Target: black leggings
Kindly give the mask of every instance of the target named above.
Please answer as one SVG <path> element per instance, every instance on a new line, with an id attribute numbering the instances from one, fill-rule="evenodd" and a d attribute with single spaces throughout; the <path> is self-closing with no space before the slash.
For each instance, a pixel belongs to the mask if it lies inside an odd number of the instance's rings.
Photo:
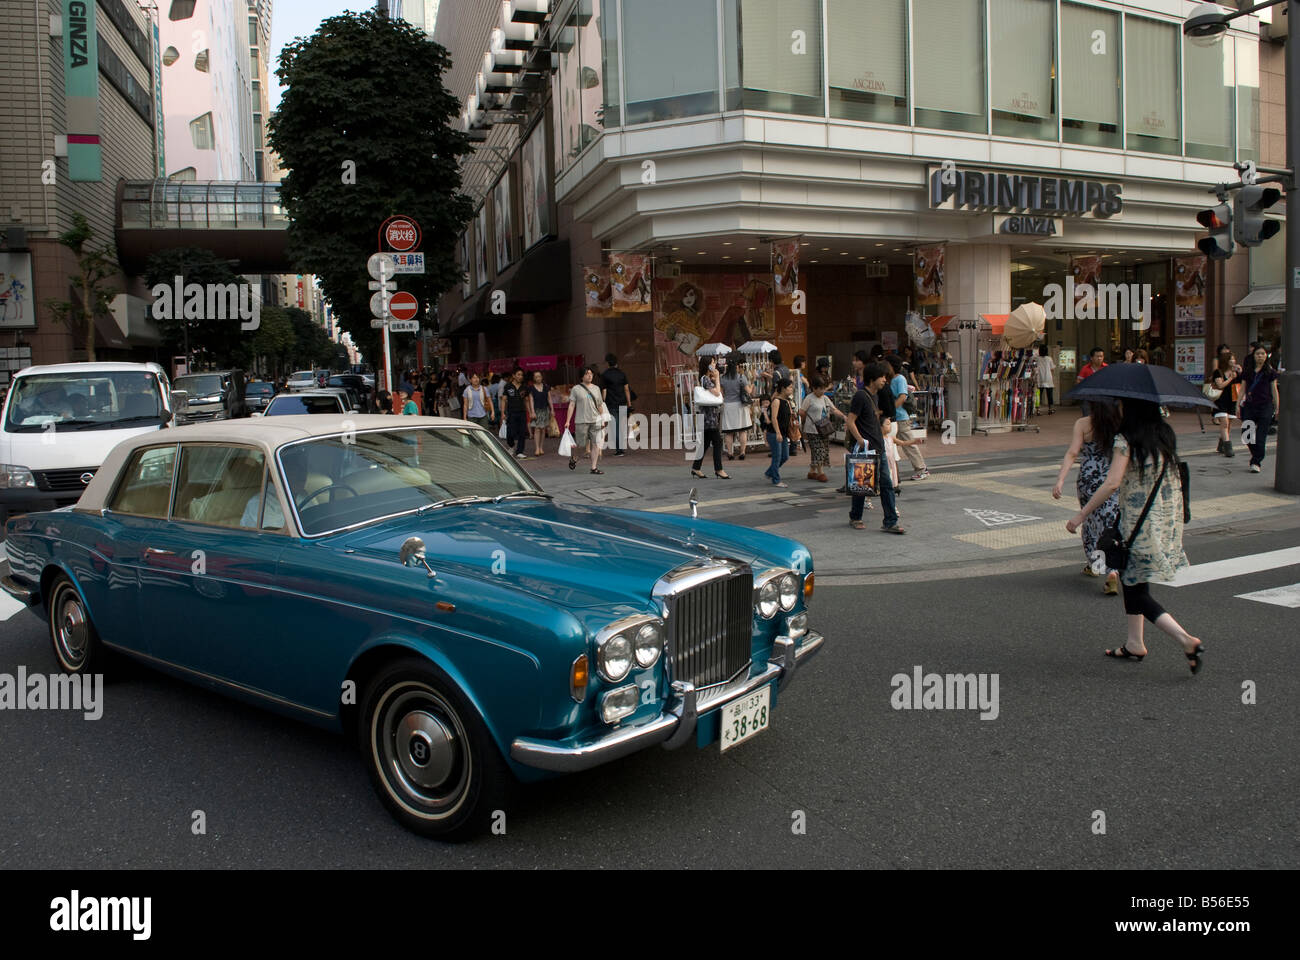
<path id="1" fill-rule="evenodd" d="M 1134 586 L 1122 584 L 1125 612 L 1129 615 L 1141 615 L 1154 624 L 1166 611 L 1151 597 L 1148 583 L 1140 583 Z"/>

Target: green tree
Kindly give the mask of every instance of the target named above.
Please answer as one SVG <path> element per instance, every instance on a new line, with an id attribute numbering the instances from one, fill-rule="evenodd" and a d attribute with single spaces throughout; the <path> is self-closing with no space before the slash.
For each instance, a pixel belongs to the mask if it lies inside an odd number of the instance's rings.
<path id="1" fill-rule="evenodd" d="M 202 364 L 220 367 L 246 367 L 253 354 L 252 347 L 255 331 L 241 330 L 241 319 L 236 316 L 223 319 L 205 317 L 185 319 L 179 304 L 171 303 L 172 310 L 159 311 L 156 299 L 151 311 L 164 342 L 177 351 L 184 351 L 187 343 L 190 354 L 200 358 Z M 223 285 L 235 283 L 242 288 L 248 282 L 234 271 L 230 261 L 218 257 L 210 250 L 198 248 L 174 248 L 155 252 L 146 261 L 144 279 L 151 292 L 159 284 L 173 289 L 176 276 L 182 277 L 182 286 L 195 283 L 206 288 L 208 284 Z"/>
<path id="2" fill-rule="evenodd" d="M 329 365 L 335 354 L 335 345 L 326 332 L 323 326 L 317 323 L 309 311 L 295 307 L 287 307 L 283 310 L 291 325 L 295 340 L 291 359 L 297 368 L 315 368 Z"/>
<path id="3" fill-rule="evenodd" d="M 405 22 L 368 12 L 325 19 L 314 36 L 298 39 L 282 50 L 277 75 L 286 88 L 278 110 L 269 118 L 269 142 L 288 172 L 281 183 L 281 199 L 289 216 L 288 249 L 299 270 L 317 275 L 342 327 L 368 355 L 378 354 L 378 334 L 370 328 L 367 258 L 378 249 L 378 228 L 387 217 L 400 213 L 416 219 L 422 230 L 427 274 L 401 277 L 398 285 L 428 305 L 461 278 L 455 259 L 455 243 L 472 213 L 471 201 L 460 192 L 459 159 L 472 148 L 466 135 L 448 125 L 459 113 L 460 103 L 442 87 L 442 75 L 451 63 L 447 50 Z"/>
<path id="4" fill-rule="evenodd" d="M 269 362 L 273 376 L 278 376 L 283 372 L 283 368 L 290 362 L 296 341 L 293 325 L 283 308 L 272 306 L 263 306 L 260 315 L 260 324 L 252 338 L 252 351 L 255 357 L 265 357 Z"/>
<path id="5" fill-rule="evenodd" d="M 110 281 L 118 274 L 118 266 L 113 246 L 109 243 L 97 249 L 90 249 L 86 246 L 94 239 L 94 233 L 84 215 L 78 212 L 73 214 L 73 226 L 58 237 L 58 242 L 73 252 L 78 264 L 78 271 L 74 281 L 78 300 L 47 301 L 47 305 L 56 318 L 67 325 L 73 335 L 83 337 L 88 361 L 96 360 L 94 317 L 109 313 L 109 305 L 118 291 Z"/>

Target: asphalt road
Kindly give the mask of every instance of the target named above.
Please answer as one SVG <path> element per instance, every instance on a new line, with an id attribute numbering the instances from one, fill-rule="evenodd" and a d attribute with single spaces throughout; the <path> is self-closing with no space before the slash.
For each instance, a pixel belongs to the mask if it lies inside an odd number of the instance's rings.
<path id="1" fill-rule="evenodd" d="M 1140 665 L 1105 660 L 1100 651 L 1123 640 L 1120 599 L 1101 597 L 1098 582 L 1078 575 L 1077 547 L 1002 565 L 876 577 L 868 555 L 862 584 L 818 587 L 813 624 L 829 637 L 826 649 L 784 693 L 772 728 L 731 751 L 655 748 L 600 769 L 520 790 L 506 813 L 506 833 L 455 846 L 424 840 L 397 827 L 374 796 L 353 748 L 341 739 L 135 667 L 107 686 L 102 719 L 55 711 L 0 713 L 0 866 L 61 868 L 646 867 L 921 867 L 1295 868 L 1300 865 L 1300 761 L 1295 748 L 1299 611 L 1235 598 L 1236 594 L 1297 583 L 1298 566 L 1178 588 L 1157 588 L 1157 597 L 1207 644 L 1206 667 L 1193 679 L 1174 641 L 1148 632 L 1150 655 Z M 976 711 L 894 710 L 892 676 L 924 672 L 997 674 L 998 718 L 982 721 Z M 57 669 L 42 622 L 26 612 L 0 625 L 0 673 Z M 1290 530 L 1189 538 L 1188 551 L 1197 564 L 1300 545 L 1300 532 Z M 190 832 L 195 810 L 206 816 L 206 834 Z M 1245 683 L 1255 686 L 1257 704 L 1242 703 Z M 806 833 L 794 833 L 796 810 L 804 813 Z"/>

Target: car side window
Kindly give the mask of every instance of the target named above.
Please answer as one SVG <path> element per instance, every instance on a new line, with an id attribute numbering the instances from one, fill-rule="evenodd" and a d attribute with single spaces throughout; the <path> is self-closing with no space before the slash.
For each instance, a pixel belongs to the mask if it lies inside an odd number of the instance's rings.
<path id="1" fill-rule="evenodd" d="M 176 500 L 171 519 L 237 528 L 258 529 L 265 469 L 265 459 L 261 451 L 244 447 L 213 445 L 187 444 L 182 446 Z"/>
<path id="2" fill-rule="evenodd" d="M 144 448 L 135 452 L 128 462 L 122 474 L 122 479 L 109 505 L 112 512 L 165 519 L 168 514 L 176 455 L 176 445 L 172 444 L 165 447 Z"/>

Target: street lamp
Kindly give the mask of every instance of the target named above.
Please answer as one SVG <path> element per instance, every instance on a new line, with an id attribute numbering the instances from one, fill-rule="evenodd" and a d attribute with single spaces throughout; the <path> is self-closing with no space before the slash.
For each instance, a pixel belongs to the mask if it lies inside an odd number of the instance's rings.
<path id="1" fill-rule="evenodd" d="M 1285 61 L 1286 81 L 1285 97 L 1286 145 L 1286 268 L 1285 279 L 1286 299 L 1282 338 L 1288 352 L 1287 371 L 1279 376 L 1280 408 L 1277 413 L 1279 425 L 1275 489 L 1286 494 L 1300 494 L 1300 362 L 1300 283 L 1300 189 L 1296 189 L 1296 167 L 1300 157 L 1300 90 L 1295 89 L 1300 77 L 1300 53 L 1297 42 L 1287 36 Z M 1205 3 L 1195 8 L 1183 26 L 1183 34 L 1199 45 L 1210 45 L 1220 41 L 1227 31 L 1229 22 L 1262 9 L 1285 4 L 1285 14 L 1293 25 L 1300 14 L 1300 0 L 1271 0 L 1231 12 L 1222 12 L 1215 4 Z M 1268 425 L 1260 424 L 1257 428 L 1267 431 Z"/>

